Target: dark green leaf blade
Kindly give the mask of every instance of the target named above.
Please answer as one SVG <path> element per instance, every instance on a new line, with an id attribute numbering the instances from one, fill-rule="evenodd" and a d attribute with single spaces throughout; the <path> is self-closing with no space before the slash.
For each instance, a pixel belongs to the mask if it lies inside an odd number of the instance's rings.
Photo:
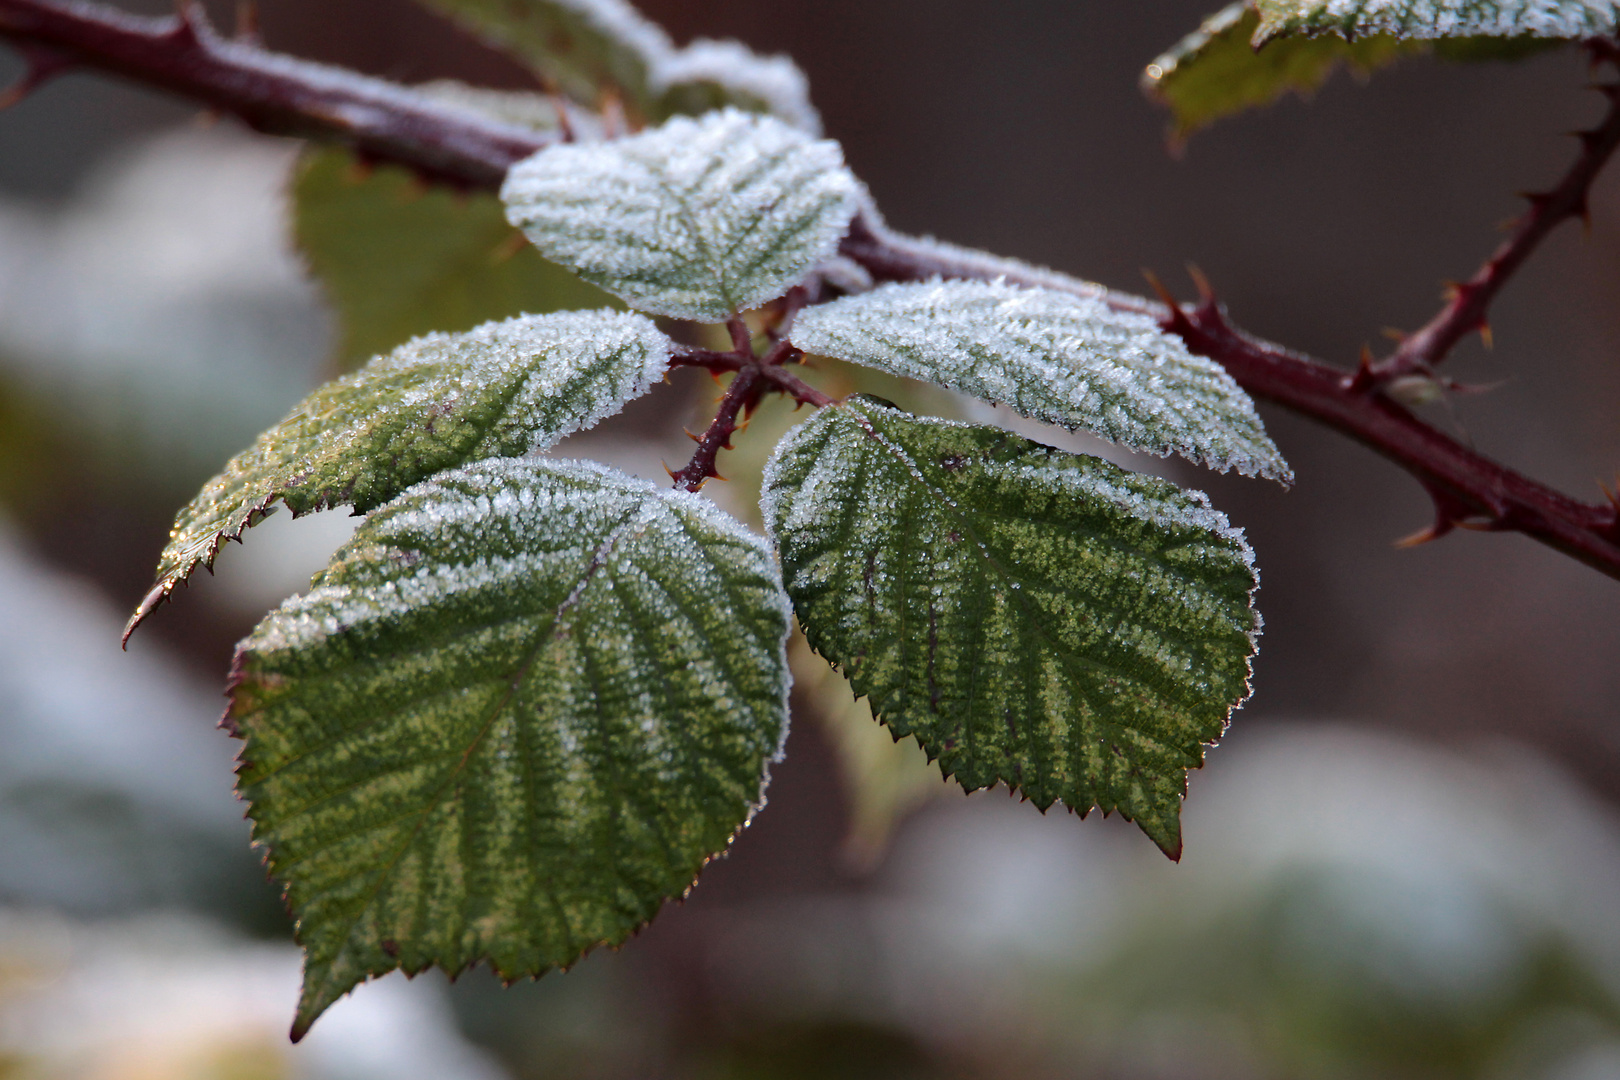
<path id="1" fill-rule="evenodd" d="M 645 317 L 610 310 L 533 316 L 492 323 L 463 334 L 433 334 L 420 338 L 315 391 L 250 448 L 237 456 L 179 513 L 159 565 L 156 584 L 132 617 L 124 638 L 200 564 L 211 563 L 224 539 L 239 537 L 280 499 L 296 514 L 343 505 L 365 512 L 433 474 L 472 461 L 542 449 L 611 415 L 663 377 L 669 362 L 670 341 Z"/>
<path id="2" fill-rule="evenodd" d="M 997 429 L 908 416 L 872 398 L 825 409 L 785 438 L 767 470 L 765 508 L 796 613 L 813 647 L 844 671 L 881 720 L 900 736 L 910 734 L 970 791 L 1004 781 L 1044 810 L 1057 800 L 1082 813 L 1095 806 L 1133 820 L 1173 859 L 1180 851 L 1179 809 L 1188 770 L 1197 767 L 1248 690 L 1249 664 L 1260 622 L 1251 605 L 1257 580 L 1248 546 L 1201 495 L 1088 458 L 1063 453 Z"/>
<path id="3" fill-rule="evenodd" d="M 501 191 L 512 223 L 520 227 L 541 252 L 644 312 L 700 321 L 719 321 L 782 295 L 834 251 L 856 210 L 859 185 L 845 165 L 837 142 L 815 139 L 777 120 L 728 108 L 693 119 L 681 117 L 638 135 L 602 143 L 554 145 L 513 166 Z"/>
<path id="4" fill-rule="evenodd" d="M 1174 138 L 1181 139 L 1216 121 L 1252 108 L 1270 104 L 1290 92 L 1308 96 L 1320 87 L 1341 63 L 1365 74 L 1425 47 L 1383 35 L 1364 36 L 1352 42 L 1336 36 L 1282 38 L 1257 51 L 1251 42 L 1260 18 L 1248 3 L 1239 0 L 1206 19 L 1199 29 L 1147 66 L 1142 79 L 1143 91 L 1172 111 Z"/>
<path id="5" fill-rule="evenodd" d="M 290 188 L 296 241 L 337 316 L 340 330 L 339 365 L 344 371 L 430 331 L 464 331 L 488 321 L 521 315 L 600 307 L 616 301 L 540 255 L 507 220 L 498 198 L 483 193 L 462 193 L 427 185 L 404 169 L 392 166 L 361 168 L 349 150 L 319 147 L 304 154 Z"/>
<path id="6" fill-rule="evenodd" d="M 500 459 L 437 476 L 375 512 L 307 593 L 272 613 L 239 648 L 227 722 L 244 741 L 238 780 L 273 875 L 285 886 L 307 959 L 295 1039 L 334 1001 L 371 975 L 437 965 L 452 973 L 486 960 L 506 980 L 569 965 L 594 946 L 625 941 L 669 898 L 684 895 L 707 860 L 723 850 L 757 807 L 786 733 L 788 604 L 767 545 L 700 497 L 664 490 L 593 464 Z"/>

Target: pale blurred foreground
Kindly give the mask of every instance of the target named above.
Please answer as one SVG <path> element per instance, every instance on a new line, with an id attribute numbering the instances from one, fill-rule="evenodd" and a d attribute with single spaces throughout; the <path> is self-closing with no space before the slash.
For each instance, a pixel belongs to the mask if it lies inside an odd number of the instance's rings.
<path id="1" fill-rule="evenodd" d="M 573 971 L 502 992 L 477 973 L 447 992 L 442 977 L 388 977 L 339 1004 L 296 1049 L 284 1040 L 297 992 L 297 963 L 230 791 L 230 739 L 215 729 L 223 671 L 201 675 L 153 635 L 119 653 L 120 603 L 44 560 L 38 537 L 9 524 L 0 529 L 0 931 L 0 1077 L 105 1080 L 310 1078 L 659 1077 L 961 1076 L 1158 1078 L 1457 1077 L 1587 1080 L 1620 1076 L 1620 835 L 1615 816 L 1526 749 L 1502 743 L 1467 756 L 1350 725 L 1260 723 L 1239 713 L 1233 735 L 1194 779 L 1186 811 L 1187 859 L 1172 867 L 1129 825 L 1036 812 L 996 792 L 952 796 L 838 698 L 838 680 L 816 679 L 798 718 L 843 752 L 870 871 L 812 890 L 671 905 L 644 936 Z M 0 206 L 0 386 L 79 426 L 74 451 L 129 486 L 176 499 L 277 416 L 320 375 L 326 320 L 281 244 L 277 187 L 288 153 L 266 143 L 190 133 L 158 141 L 103 174 L 82 199 L 57 212 Z M 268 523 L 162 619 L 249 619 L 294 589 L 348 533 L 349 517 Z M 618 443 L 610 430 L 577 450 L 647 471 L 664 450 Z M 886 807 L 923 803 L 882 852 Z M 730 861 L 742 864 L 760 827 L 739 840 Z"/>

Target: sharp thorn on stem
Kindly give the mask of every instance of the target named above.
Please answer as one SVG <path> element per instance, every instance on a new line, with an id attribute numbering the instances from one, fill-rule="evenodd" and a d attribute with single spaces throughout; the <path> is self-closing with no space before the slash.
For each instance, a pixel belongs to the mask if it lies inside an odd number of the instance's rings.
<path id="1" fill-rule="evenodd" d="M 17 46 L 26 63 L 25 71 L 10 86 L 0 93 L 0 112 L 20 103 L 50 80 L 72 66 L 72 62 L 63 54 L 34 44 L 22 44 Z"/>
<path id="2" fill-rule="evenodd" d="M 257 0 L 238 0 L 236 8 L 235 39 L 240 42 L 256 45 L 262 44 L 260 29 L 260 14 Z"/>
<path id="3" fill-rule="evenodd" d="M 1199 296 L 1201 306 L 1213 306 L 1216 302 L 1215 292 L 1209 278 L 1197 264 L 1189 261 L 1186 265 L 1186 272 L 1192 281 Z"/>

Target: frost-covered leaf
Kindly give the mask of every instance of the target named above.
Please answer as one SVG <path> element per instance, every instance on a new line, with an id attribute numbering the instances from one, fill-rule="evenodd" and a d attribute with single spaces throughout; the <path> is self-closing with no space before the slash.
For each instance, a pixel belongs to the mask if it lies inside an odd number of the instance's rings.
<path id="1" fill-rule="evenodd" d="M 544 254 L 645 312 L 715 322 L 782 295 L 818 262 L 832 254 L 856 209 L 857 185 L 835 142 L 814 139 L 776 120 L 727 108 L 695 119 L 677 118 L 655 130 L 606 143 L 557 145 L 514 165 L 501 192 L 511 218 Z"/>
<path id="2" fill-rule="evenodd" d="M 1202 495 L 990 428 L 908 416 L 871 398 L 825 409 L 784 439 L 767 471 L 766 518 L 779 549 L 787 590 L 812 646 L 847 673 L 856 692 L 870 698 L 875 715 L 900 735 L 910 734 L 970 791 L 1004 781 L 1044 809 L 1057 800 L 1083 813 L 1093 806 L 1133 819 L 1172 858 L 1180 852 L 1179 809 L 1186 777 L 1248 692 L 1248 667 L 1259 622 L 1250 601 L 1257 582 L 1248 545 Z"/>
<path id="3" fill-rule="evenodd" d="M 347 150 L 327 147 L 306 152 L 291 189 L 296 241 L 337 315 L 341 332 L 339 359 L 344 370 L 429 331 L 464 331 L 487 321 L 523 314 L 599 307 L 614 300 L 543 257 L 506 221 L 503 207 L 496 197 L 428 186 L 406 170 L 387 165 L 363 170 Z"/>
<path id="4" fill-rule="evenodd" d="M 1179 138 L 1220 119 L 1254 107 L 1266 105 L 1291 92 L 1307 96 L 1319 88 L 1341 63 L 1364 74 L 1424 47 L 1418 43 L 1403 42 L 1383 34 L 1348 40 L 1335 36 L 1282 38 L 1257 51 L 1251 42 L 1260 18 L 1247 2 L 1237 2 L 1207 18 L 1198 30 L 1147 66 L 1141 83 L 1147 95 L 1172 109 L 1174 135 Z"/>
<path id="5" fill-rule="evenodd" d="M 990 282 L 939 281 L 891 285 L 806 310 L 794 323 L 790 339 L 803 350 L 934 383 L 1014 408 L 1022 415 L 1074 429 L 1083 428 L 1128 447 L 1161 455 L 1174 452 L 1214 468 L 1291 481 L 1289 468 L 1265 432 L 1249 398 L 1220 366 L 1194 355 L 1147 316 L 1112 309 L 1102 300 Z"/>
<path id="6" fill-rule="evenodd" d="M 224 539 L 238 537 L 280 499 L 296 514 L 345 504 L 364 513 L 437 472 L 480 459 L 509 456 L 552 445 L 567 434 L 588 428 L 646 391 L 667 370 L 670 343 L 649 320 L 633 314 L 601 311 L 524 317 L 485 325 L 464 334 L 432 334 L 416 340 L 317 390 L 237 457 L 179 513 L 158 569 L 158 582 L 132 617 L 126 636 L 201 563 L 210 563 Z"/>
<path id="7" fill-rule="evenodd" d="M 1281 35 L 1334 33 L 1347 38 L 1389 33 L 1405 39 L 1430 40 L 1479 36 L 1575 39 L 1614 33 L 1620 23 L 1620 6 L 1613 0 L 1253 0 L 1260 17 L 1254 43 L 1260 44 Z"/>
<path id="8" fill-rule="evenodd" d="M 447 15 L 522 60 L 572 99 L 593 106 L 612 93 L 640 119 L 656 122 L 681 113 L 695 114 L 728 105 L 771 114 L 808 131 L 819 131 L 819 119 L 809 102 L 807 81 L 791 60 L 782 56 L 760 57 L 738 43 L 700 39 L 683 48 L 675 47 L 664 31 L 623 0 L 421 0 L 426 6 Z"/>
<path id="9" fill-rule="evenodd" d="M 434 477 L 374 513 L 310 588 L 267 617 L 239 649 L 227 722 L 244 740 L 238 781 L 274 876 L 285 886 L 307 962 L 295 1038 L 330 1004 L 368 976 L 437 965 L 453 973 L 485 960 L 506 980 L 569 965 L 594 946 L 621 942 L 689 886 L 706 861 L 724 848 L 755 811 L 786 732 L 788 604 L 767 545 L 705 501 L 588 464 L 499 459 Z"/>

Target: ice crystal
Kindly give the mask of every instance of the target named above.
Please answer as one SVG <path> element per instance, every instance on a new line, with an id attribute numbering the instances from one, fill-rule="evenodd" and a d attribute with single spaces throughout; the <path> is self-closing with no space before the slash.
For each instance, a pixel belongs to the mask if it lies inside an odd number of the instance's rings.
<path id="1" fill-rule="evenodd" d="M 594 945 L 622 942 L 692 881 L 756 810 L 786 734 L 788 605 L 770 548 L 706 500 L 583 463 L 499 458 L 441 474 L 374 512 L 308 592 L 269 615 L 240 648 L 228 722 L 242 739 L 240 786 L 273 874 L 285 885 L 308 962 L 296 1033 L 355 984 L 385 971 L 438 965 L 453 973 L 485 960 L 507 980 L 570 964 Z"/>
<path id="2" fill-rule="evenodd" d="M 1174 452 L 1210 466 L 1288 481 L 1292 476 L 1243 391 L 1219 366 L 1190 352 L 1146 315 L 1115 310 L 1101 299 L 985 281 L 939 281 L 891 285 L 808 310 L 793 324 L 792 341 L 804 350 L 935 383 L 1011 407 L 1024 415 L 1072 429 L 1085 428 L 1126 446 L 1155 454 Z"/>
<path id="3" fill-rule="evenodd" d="M 1261 19 L 1255 39 L 1258 44 L 1281 34 L 1334 32 L 1350 38 L 1382 33 L 1423 40 L 1477 36 L 1526 37 L 1573 39 L 1614 33 L 1620 23 L 1620 7 L 1612 0 L 1254 0 Z"/>
<path id="4" fill-rule="evenodd" d="M 511 221 L 522 229 L 546 257 L 567 266 L 643 312 L 716 322 L 782 294 L 835 249 L 855 210 L 857 185 L 836 143 L 811 138 L 777 120 L 726 109 L 695 119 L 678 118 L 655 130 L 609 143 L 559 145 L 542 151 L 511 169 L 502 193 Z"/>
<path id="5" fill-rule="evenodd" d="M 1248 690 L 1249 663 L 1260 621 L 1251 604 L 1257 580 L 1247 542 L 1200 494 L 1026 440 L 998 429 L 913 417 L 868 398 L 855 398 L 817 414 L 782 441 L 766 470 L 763 512 L 780 551 L 786 587 L 812 646 L 844 672 L 896 736 L 911 735 L 970 791 L 1004 781 L 1044 809 L 1058 799 L 1082 813 L 1095 806 L 1133 819 L 1172 857 L 1180 850 L 1179 809 L 1187 769 L 1196 767 Z"/>
<path id="6" fill-rule="evenodd" d="M 433 473 L 472 461 L 548 447 L 570 433 L 588 428 L 645 391 L 667 371 L 670 343 L 645 317 L 610 310 L 523 317 L 484 325 L 463 334 L 427 334 L 316 391 L 236 458 L 179 513 L 158 569 L 158 584 L 131 620 L 130 630 L 201 563 L 211 561 L 223 539 L 237 537 L 280 498 L 297 514 L 343 504 L 365 512 Z"/>

